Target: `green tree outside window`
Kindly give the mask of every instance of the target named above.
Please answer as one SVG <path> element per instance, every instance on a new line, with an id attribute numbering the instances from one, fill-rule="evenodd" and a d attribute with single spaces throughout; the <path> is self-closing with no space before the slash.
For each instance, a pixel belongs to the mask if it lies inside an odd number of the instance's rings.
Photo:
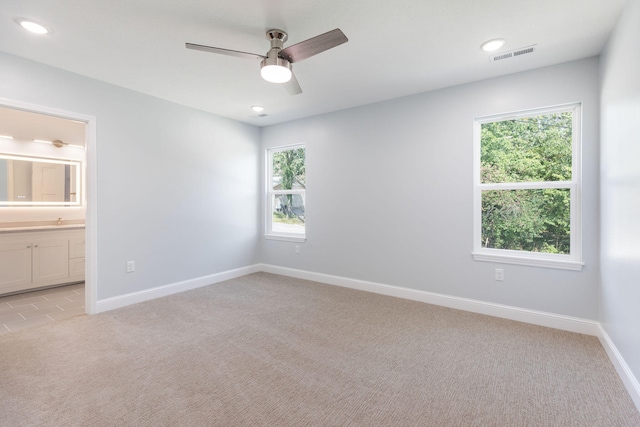
<path id="1" fill-rule="evenodd" d="M 480 178 L 481 184 L 522 183 L 560 183 L 572 181 L 572 112 L 562 112 L 481 124 L 481 139 Z M 571 193 L 569 188 L 554 188 L 498 189 L 482 190 L 482 217 L 481 246 L 489 248 L 560 254 L 570 254 L 570 205 Z"/>

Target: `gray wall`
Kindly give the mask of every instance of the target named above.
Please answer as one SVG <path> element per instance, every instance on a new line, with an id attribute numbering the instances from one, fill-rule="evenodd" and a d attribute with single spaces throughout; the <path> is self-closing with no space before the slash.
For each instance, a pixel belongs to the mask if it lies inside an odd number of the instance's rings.
<path id="1" fill-rule="evenodd" d="M 598 59 L 592 58 L 389 101 L 264 128 L 262 132 L 263 148 L 303 142 L 307 144 L 307 239 L 298 255 L 294 253 L 294 243 L 261 239 L 261 259 L 265 263 L 334 275 L 590 319 L 597 319 L 599 279 L 598 258 L 598 140 L 599 136 Z M 473 241 L 473 117 L 578 101 L 583 102 L 583 252 L 586 265 L 581 272 L 477 262 L 471 256 Z M 495 282 L 493 272 L 496 267 L 505 268 L 505 282 Z"/>
<path id="2" fill-rule="evenodd" d="M 636 377 L 640 379 L 640 311 L 638 307 L 640 300 L 640 0 L 630 0 L 602 56 L 601 69 L 601 113 L 602 121 L 601 144 L 601 238 L 602 242 L 601 257 L 602 280 L 601 301 L 601 323 Z"/>
<path id="3" fill-rule="evenodd" d="M 97 188 L 98 300 L 186 280 L 257 263 L 256 243 L 260 214 L 258 202 L 260 149 L 258 128 L 243 124 L 6 54 L 0 53 L 0 97 L 22 102 L 75 112 L 96 117 L 97 137 Z M 127 274 L 124 270 L 127 260 L 136 260 L 136 272 Z"/>
<path id="4" fill-rule="evenodd" d="M 3 97 L 96 116 L 98 133 L 98 299 L 102 299 L 261 262 L 590 319 L 597 319 L 599 289 L 598 246 L 598 60 L 594 58 L 469 84 L 259 129 L 5 54 L 0 54 L 0 92 Z M 583 215 L 585 268 L 580 272 L 478 262 L 472 261 L 472 119 L 477 116 L 578 101 L 583 102 Z M 299 255 L 294 253 L 295 244 L 262 239 L 263 226 L 261 180 L 265 147 L 306 142 L 308 153 L 307 238 Z M 505 282 L 493 281 L 493 269 L 498 266 L 505 268 Z M 137 272 L 124 273 L 126 260 L 136 260 Z"/>

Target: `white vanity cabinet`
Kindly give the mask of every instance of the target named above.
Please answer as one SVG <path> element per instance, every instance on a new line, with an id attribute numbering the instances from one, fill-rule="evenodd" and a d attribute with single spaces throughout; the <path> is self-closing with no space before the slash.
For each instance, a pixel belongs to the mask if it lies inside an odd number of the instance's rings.
<path id="1" fill-rule="evenodd" d="M 84 229 L 62 230 L 54 229 L 50 231 L 44 229 L 37 232 L 10 232 L 0 233 L 0 294 L 18 292 L 24 290 L 80 281 L 84 281 Z"/>

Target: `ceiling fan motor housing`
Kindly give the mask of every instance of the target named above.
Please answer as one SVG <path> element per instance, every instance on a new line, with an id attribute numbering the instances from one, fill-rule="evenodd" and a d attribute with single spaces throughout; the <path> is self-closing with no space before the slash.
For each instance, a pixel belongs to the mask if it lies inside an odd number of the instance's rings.
<path id="1" fill-rule="evenodd" d="M 291 66 L 290 62 L 285 59 L 281 58 L 277 56 L 277 52 L 270 50 L 268 53 L 266 58 L 261 61 L 261 67 L 272 65 L 284 67 L 291 70 Z"/>

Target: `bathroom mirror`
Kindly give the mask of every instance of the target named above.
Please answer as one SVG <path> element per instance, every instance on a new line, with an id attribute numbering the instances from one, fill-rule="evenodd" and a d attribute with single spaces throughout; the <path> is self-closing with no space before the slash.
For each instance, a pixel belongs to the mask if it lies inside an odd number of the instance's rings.
<path id="1" fill-rule="evenodd" d="M 2 154 L 0 152 L 0 207 L 7 206 L 39 206 L 76 207 L 81 206 L 82 201 L 81 184 L 81 162 L 76 160 L 53 159 Z"/>

